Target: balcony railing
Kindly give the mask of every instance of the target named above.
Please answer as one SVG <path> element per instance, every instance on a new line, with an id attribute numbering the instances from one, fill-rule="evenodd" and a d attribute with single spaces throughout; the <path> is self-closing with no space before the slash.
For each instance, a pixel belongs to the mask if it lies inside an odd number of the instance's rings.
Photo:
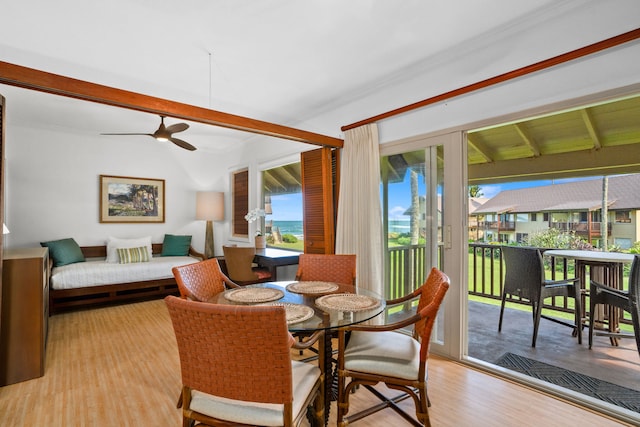
<path id="1" fill-rule="evenodd" d="M 597 222 L 591 223 L 589 228 L 589 223 L 585 222 L 554 222 L 550 223 L 550 228 L 557 229 L 564 232 L 574 232 L 580 235 L 586 235 L 590 232 L 592 236 L 601 236 L 601 223 Z M 608 222 L 608 235 L 611 236 L 612 224 Z"/>
<path id="2" fill-rule="evenodd" d="M 489 230 L 493 230 L 512 231 L 516 229 L 516 223 L 513 221 L 478 221 L 478 228 Z"/>
<path id="3" fill-rule="evenodd" d="M 505 269 L 500 245 L 490 244 L 474 244 L 469 244 L 469 294 L 499 301 L 501 298 Z M 389 286 L 387 290 L 386 298 L 391 299 L 404 295 L 418 288 L 424 281 L 428 272 L 425 261 L 425 249 L 422 245 L 389 247 L 390 268 L 387 272 Z M 550 279 L 557 280 L 574 277 L 575 266 L 574 261 L 563 258 L 545 257 L 545 269 Z M 543 308 L 571 314 L 574 308 L 570 305 L 570 299 L 563 297 L 554 297 L 547 300 Z M 587 292 L 584 291 L 582 305 L 584 312 L 588 316 Z M 508 298 L 507 301 L 516 302 L 521 302 L 520 298 Z M 442 247 L 439 246 L 438 260 L 442 260 Z M 631 323 L 621 315 L 620 323 Z M 547 249 L 540 249 L 543 253 Z"/>

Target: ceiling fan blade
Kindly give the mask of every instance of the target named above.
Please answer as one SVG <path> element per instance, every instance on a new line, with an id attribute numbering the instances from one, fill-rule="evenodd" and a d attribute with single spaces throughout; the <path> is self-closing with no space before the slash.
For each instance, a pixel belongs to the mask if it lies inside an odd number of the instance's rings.
<path id="1" fill-rule="evenodd" d="M 180 147 L 190 151 L 195 151 L 196 147 L 180 139 L 171 137 L 173 138 L 169 138 L 169 140 Z"/>
<path id="2" fill-rule="evenodd" d="M 101 135 L 137 135 L 154 136 L 153 134 L 145 133 L 101 133 Z"/>
<path id="3" fill-rule="evenodd" d="M 189 128 L 189 125 L 185 123 L 177 123 L 166 127 L 166 130 L 170 132 L 170 133 L 174 133 L 181 132 Z"/>

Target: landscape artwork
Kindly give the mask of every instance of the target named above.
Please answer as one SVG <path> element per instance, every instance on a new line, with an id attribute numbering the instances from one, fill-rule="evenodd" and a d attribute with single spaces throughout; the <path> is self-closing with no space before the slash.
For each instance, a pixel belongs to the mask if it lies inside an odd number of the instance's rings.
<path id="1" fill-rule="evenodd" d="M 164 223 L 164 179 L 155 179 L 100 175 L 100 223 Z"/>

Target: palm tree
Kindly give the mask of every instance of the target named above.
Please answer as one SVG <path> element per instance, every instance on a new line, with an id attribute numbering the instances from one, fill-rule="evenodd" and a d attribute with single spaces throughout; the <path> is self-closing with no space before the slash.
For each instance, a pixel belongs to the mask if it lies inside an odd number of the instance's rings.
<path id="1" fill-rule="evenodd" d="M 484 195 L 480 186 L 478 185 L 472 185 L 468 187 L 469 195 L 469 197 L 481 197 Z"/>

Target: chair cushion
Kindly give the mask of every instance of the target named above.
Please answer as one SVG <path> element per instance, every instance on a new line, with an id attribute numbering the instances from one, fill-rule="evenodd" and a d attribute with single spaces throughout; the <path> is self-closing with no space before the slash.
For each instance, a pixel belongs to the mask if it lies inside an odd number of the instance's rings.
<path id="1" fill-rule="evenodd" d="M 260 268 L 252 268 L 252 271 L 256 274 L 258 279 L 261 280 L 271 278 L 271 273 L 268 269 Z"/>
<path id="2" fill-rule="evenodd" d="M 420 343 L 411 337 L 402 333 L 389 331 L 381 332 L 375 332 L 353 331 L 344 352 L 345 368 L 351 371 L 363 372 L 411 380 L 418 379 L 420 348 Z"/>
<path id="3" fill-rule="evenodd" d="M 190 409 L 197 412 L 219 419 L 237 423 L 266 426 L 283 426 L 283 413 L 284 405 L 247 402 L 218 397 L 205 393 L 193 389 Z M 306 409 L 303 405 L 307 399 L 320 375 L 320 371 L 317 366 L 307 363 L 292 361 L 293 385 L 294 395 L 292 412 L 295 420 L 300 413 Z"/>

